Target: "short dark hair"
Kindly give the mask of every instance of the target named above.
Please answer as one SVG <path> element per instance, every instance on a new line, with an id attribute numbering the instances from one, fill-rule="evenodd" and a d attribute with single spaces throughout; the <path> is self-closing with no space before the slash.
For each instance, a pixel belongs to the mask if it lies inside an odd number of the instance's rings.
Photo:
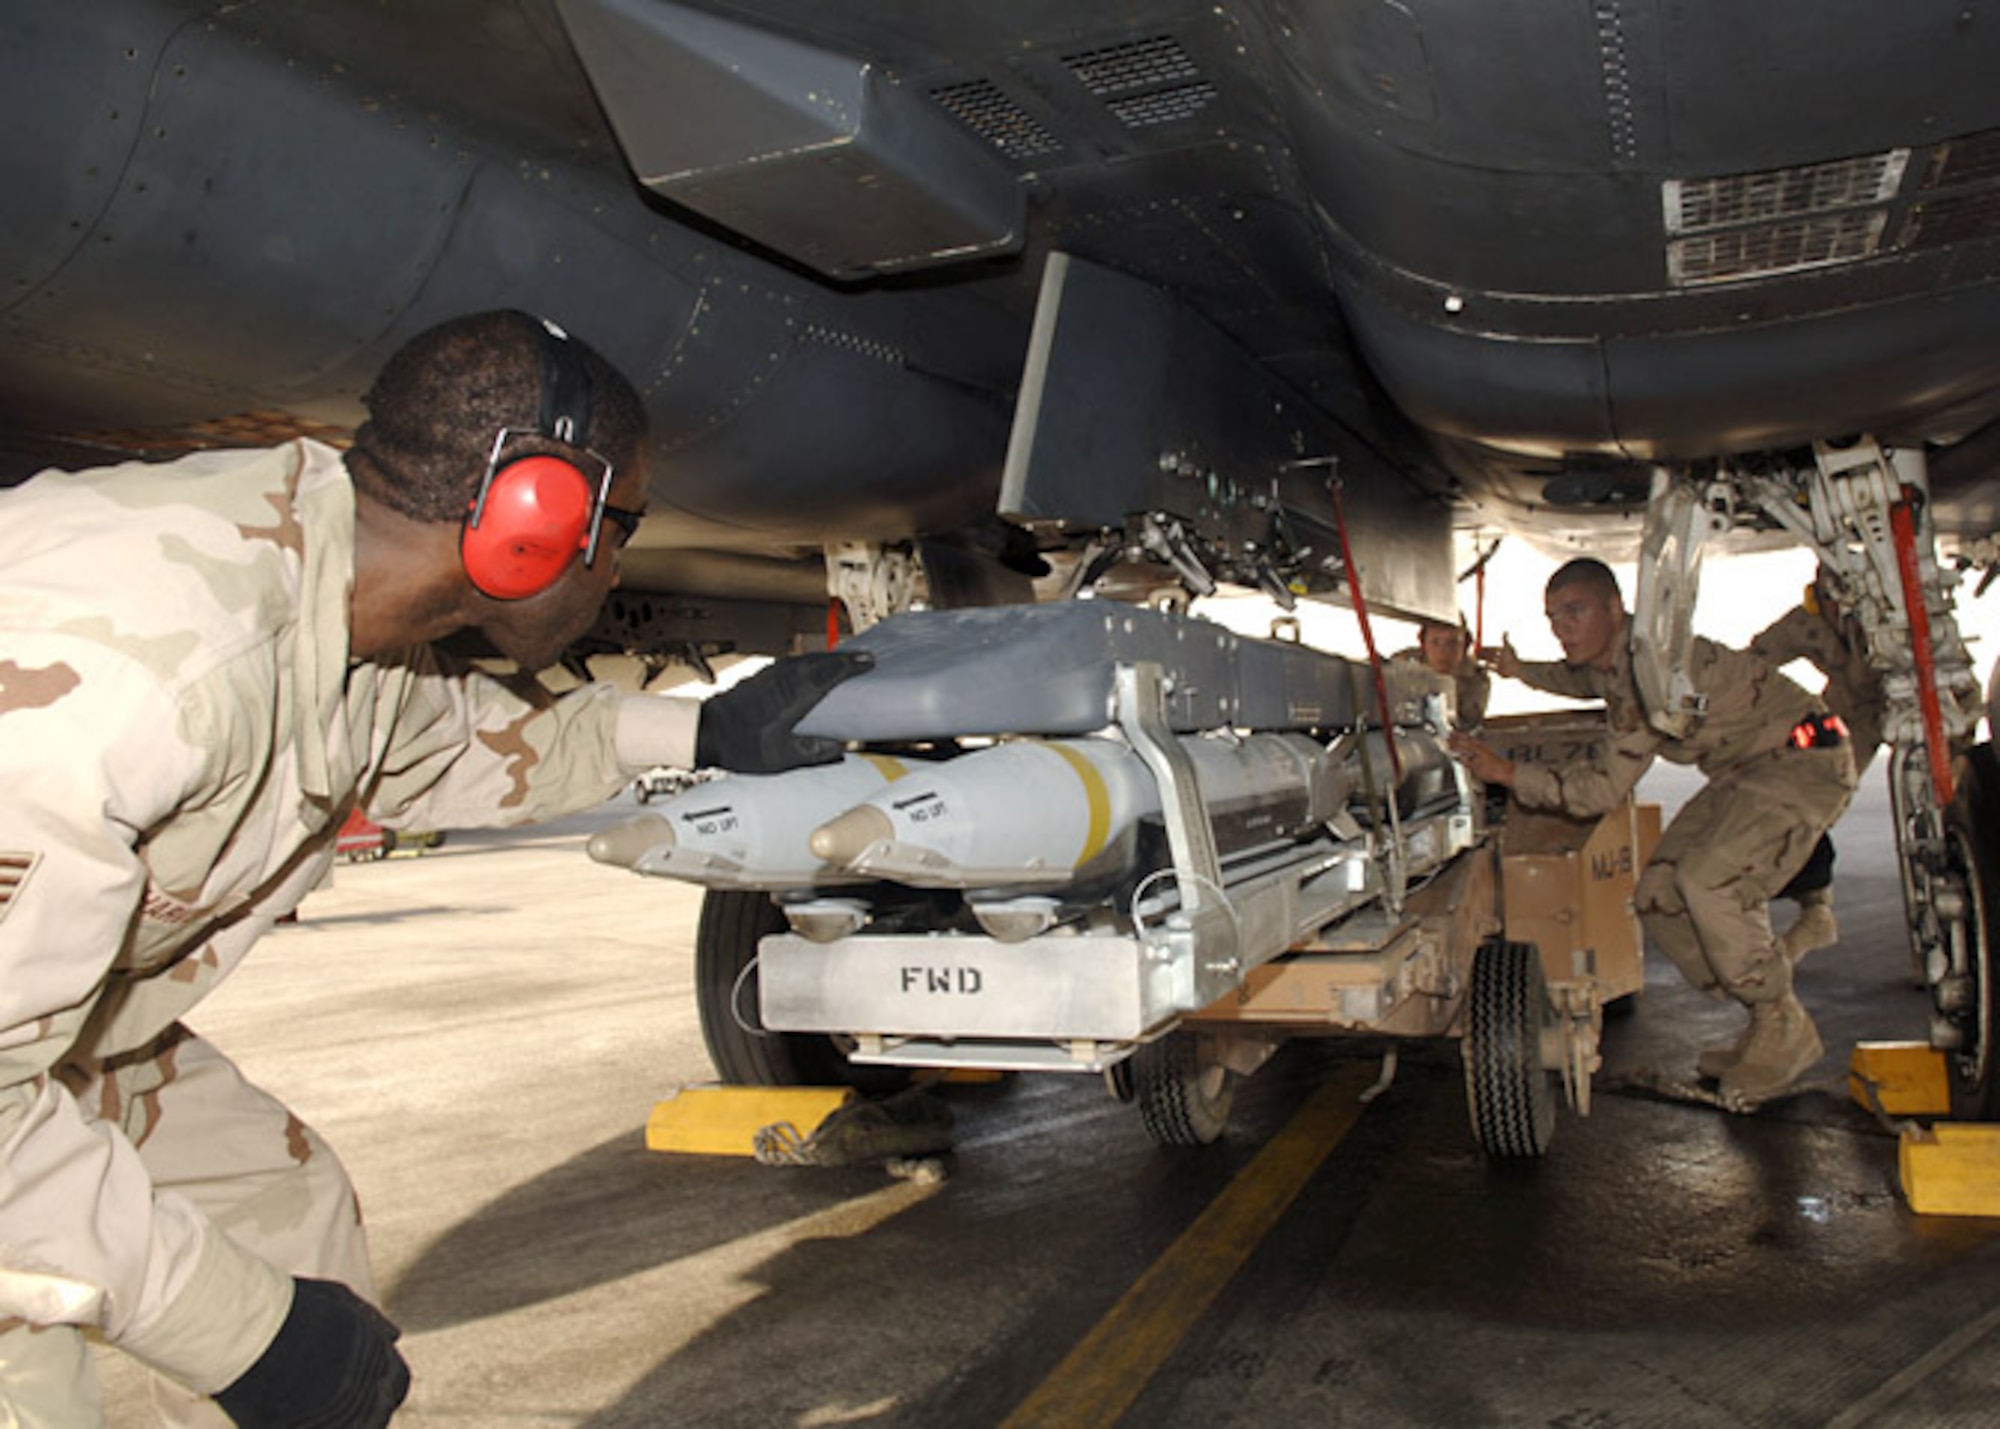
<path id="1" fill-rule="evenodd" d="M 363 401 L 370 415 L 357 431 L 348 466 L 358 488 L 386 506 L 420 521 L 462 520 L 483 475 L 497 432 L 506 427 L 536 429 L 542 404 L 542 320 L 515 310 L 495 310 L 451 319 L 417 334 L 388 359 Z M 590 382 L 591 416 L 578 445 L 599 452 L 617 468 L 636 459 L 645 443 L 647 422 L 643 404 L 629 381 L 591 347 L 572 337 L 568 349 Z M 574 450 L 553 439 L 529 435 L 509 444 L 508 453 L 570 455 Z"/>
<path id="2" fill-rule="evenodd" d="M 1596 558 L 1578 557 L 1567 562 L 1548 579 L 1545 590 L 1550 593 L 1580 585 L 1601 598 L 1622 603 L 1622 591 L 1613 573 L 1607 565 Z"/>

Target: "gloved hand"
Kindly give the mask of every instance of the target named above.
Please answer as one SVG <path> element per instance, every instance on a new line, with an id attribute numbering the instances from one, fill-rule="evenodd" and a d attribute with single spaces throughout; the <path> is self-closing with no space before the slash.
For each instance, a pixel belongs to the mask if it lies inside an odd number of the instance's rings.
<path id="1" fill-rule="evenodd" d="M 408 1367 L 394 1346 L 400 1330 L 344 1284 L 298 1277 L 290 1311 L 270 1345 L 242 1376 L 214 1396 L 217 1403 L 241 1429 L 382 1429 L 407 1394 L 410 1380 Z"/>
<path id="2" fill-rule="evenodd" d="M 778 661 L 754 676 L 704 702 L 697 726 L 695 755 L 697 766 L 754 774 L 775 773 L 803 765 L 837 761 L 843 749 L 840 740 L 794 735 L 794 728 L 831 688 L 873 666 L 873 655 L 864 651 L 836 651 L 803 655 Z"/>

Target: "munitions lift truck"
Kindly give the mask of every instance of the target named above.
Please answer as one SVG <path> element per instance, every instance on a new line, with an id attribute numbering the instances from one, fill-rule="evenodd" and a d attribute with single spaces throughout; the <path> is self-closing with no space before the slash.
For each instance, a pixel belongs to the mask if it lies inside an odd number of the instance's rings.
<path id="1" fill-rule="evenodd" d="M 1201 619 L 1103 602 L 896 615 L 848 643 L 874 652 L 876 667 L 833 691 L 800 729 L 843 739 L 893 775 L 872 798 L 880 839 L 819 862 L 784 843 L 836 848 L 825 829 L 855 794 L 815 795 L 812 773 L 716 779 L 592 841 L 598 859 L 708 886 L 695 952 L 703 1034 L 724 1082 L 769 1086 L 836 1083 L 883 1090 L 924 1067 L 1101 1073 L 1163 1144 L 1201 1144 L 1222 1134 L 1235 1085 L 1293 1037 L 1459 1038 L 1472 1130 L 1489 1155 L 1533 1158 L 1548 1148 L 1560 1095 L 1587 1114 L 1605 1006 L 1638 993 L 1644 969 L 1629 897 L 1654 818 L 1628 802 L 1590 824 L 1516 810 L 1489 821 L 1487 798 L 1444 749 L 1449 682 L 1398 661 L 1376 703 L 1367 667 L 1285 642 L 1248 640 Z M 1075 768 L 1143 766 L 1144 778 L 1091 786 L 1092 860 L 1059 846 L 1054 792 L 980 782 L 995 749 L 1032 739 Z M 1495 722 L 1488 734 L 1517 757 L 1559 757 L 1603 730 L 1589 715 Z M 1024 842 L 1036 850 L 999 867 L 964 850 Z M 1296 774 L 1238 776 L 1264 754 Z"/>

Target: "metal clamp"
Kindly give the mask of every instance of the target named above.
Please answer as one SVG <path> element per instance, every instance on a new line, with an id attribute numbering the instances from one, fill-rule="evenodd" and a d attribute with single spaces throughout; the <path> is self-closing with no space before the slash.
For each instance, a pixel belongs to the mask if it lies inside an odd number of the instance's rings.
<path id="1" fill-rule="evenodd" d="M 1167 719 L 1164 675 L 1158 663 L 1119 664 L 1114 671 L 1114 701 L 1118 725 L 1156 781 L 1181 904 L 1184 933 L 1198 950 L 1195 964 L 1230 985 L 1241 970 L 1239 930 L 1224 893 L 1220 857 L 1191 760 L 1175 736 Z"/>

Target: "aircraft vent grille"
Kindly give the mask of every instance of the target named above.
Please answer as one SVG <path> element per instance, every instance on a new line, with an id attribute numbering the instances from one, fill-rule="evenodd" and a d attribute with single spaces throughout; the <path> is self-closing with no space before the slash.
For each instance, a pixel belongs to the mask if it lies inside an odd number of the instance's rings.
<path id="1" fill-rule="evenodd" d="M 1106 105 L 1116 117 L 1128 127 L 1137 129 L 1184 120 L 1199 114 L 1215 97 L 1214 87 L 1205 82 L 1109 101 Z"/>
<path id="2" fill-rule="evenodd" d="M 1216 99 L 1216 91 L 1181 44 L 1171 36 L 1163 35 L 1065 55 L 1061 60 L 1088 92 L 1104 101 L 1111 114 L 1127 128 L 1139 129 L 1182 121 L 1198 115 Z"/>
<path id="3" fill-rule="evenodd" d="M 1667 180 L 1662 187 L 1669 279 L 1678 287 L 1773 275 L 1859 260 L 1879 251 L 1888 222 L 1890 204 L 1900 188 L 1911 151 L 1900 149 L 1838 161 L 1705 179 Z"/>
<path id="4" fill-rule="evenodd" d="M 1772 275 L 1858 260 L 1877 252 L 1888 215 L 1884 210 L 1766 224 L 1675 241 L 1669 245 L 1669 271 L 1677 285 L 1686 286 Z"/>
<path id="5" fill-rule="evenodd" d="M 1905 243 L 1912 249 L 1936 248 L 1956 243 L 1988 239 L 2000 234 L 2000 130 L 1990 130 L 1951 139 L 1932 148 L 1923 190 L 1911 211 Z"/>
<path id="6" fill-rule="evenodd" d="M 932 89 L 931 98 L 1007 158 L 1018 161 L 1030 160 L 1060 151 L 1063 145 L 1049 130 L 989 80 L 975 80 Z"/>
<path id="7" fill-rule="evenodd" d="M 1926 185 L 1930 189 L 1976 183 L 2000 179 L 2000 130 L 1990 130 L 1953 139 L 1936 147 Z"/>
<path id="8" fill-rule="evenodd" d="M 1988 238 L 2000 233 L 2000 187 L 1991 187 L 1929 197 L 1912 209 L 1909 245 L 1913 249 L 1939 247 L 1958 242 Z"/>
<path id="9" fill-rule="evenodd" d="M 1063 62 L 1092 94 L 1103 97 L 1169 85 L 1179 86 L 1202 78 L 1199 69 L 1176 39 L 1164 35 L 1063 56 Z"/>
<path id="10" fill-rule="evenodd" d="M 1695 233 L 1745 224 L 1827 213 L 1864 205 L 1886 203 L 1895 194 L 1910 153 L 1905 149 L 1805 167 L 1695 180 L 1669 180 L 1667 186 L 1674 197 L 1668 208 L 1669 233 Z"/>

